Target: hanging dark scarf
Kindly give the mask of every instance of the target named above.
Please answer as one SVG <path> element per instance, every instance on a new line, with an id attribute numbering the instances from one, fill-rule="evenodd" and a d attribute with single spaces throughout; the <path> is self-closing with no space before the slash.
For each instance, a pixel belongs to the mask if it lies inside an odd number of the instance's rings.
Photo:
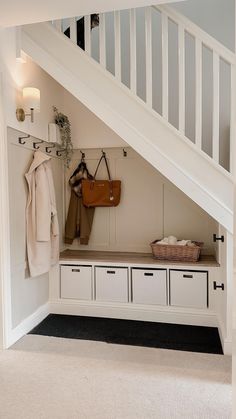
<path id="1" fill-rule="evenodd" d="M 86 163 L 82 160 L 72 175 L 69 180 L 69 183 L 71 187 L 74 191 L 78 197 L 82 197 L 82 186 L 81 184 L 83 179 L 87 179 L 91 180 L 94 178 L 93 177 L 89 172 Z"/>

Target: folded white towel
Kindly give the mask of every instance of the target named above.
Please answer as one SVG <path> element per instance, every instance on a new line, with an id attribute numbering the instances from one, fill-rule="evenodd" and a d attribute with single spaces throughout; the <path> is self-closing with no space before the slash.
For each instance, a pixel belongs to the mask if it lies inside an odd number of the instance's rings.
<path id="1" fill-rule="evenodd" d="M 179 242 L 175 236 L 168 236 L 170 237 L 165 237 L 161 240 L 156 243 L 156 244 L 165 245 L 171 245 L 188 246 L 194 246 L 194 242 L 193 244 L 191 240 L 179 240 Z"/>
<path id="2" fill-rule="evenodd" d="M 177 243 L 177 238 L 174 236 L 169 236 L 168 239 L 168 244 L 172 245 L 176 245 Z"/>
<path id="3" fill-rule="evenodd" d="M 166 238 L 162 239 L 162 240 L 157 242 L 156 244 L 164 245 L 168 245 L 168 238 Z"/>
<path id="4" fill-rule="evenodd" d="M 168 236 L 170 237 L 164 237 L 161 241 L 157 242 L 157 244 L 166 245 L 170 244 L 172 245 L 176 245 L 177 243 L 177 238 L 173 236 Z"/>
<path id="5" fill-rule="evenodd" d="M 184 246 L 191 244 L 191 240 L 181 240 L 177 242 L 177 245 Z"/>

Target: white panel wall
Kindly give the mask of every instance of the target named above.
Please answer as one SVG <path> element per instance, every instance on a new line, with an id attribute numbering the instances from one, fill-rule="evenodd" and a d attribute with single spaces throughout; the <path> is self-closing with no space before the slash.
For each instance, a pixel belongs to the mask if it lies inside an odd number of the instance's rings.
<path id="1" fill-rule="evenodd" d="M 10 241 L 11 263 L 12 317 L 12 328 L 16 327 L 19 323 L 35 311 L 42 305 L 48 301 L 48 274 L 43 275 L 35 278 L 30 278 L 26 266 L 26 236 L 25 211 L 27 195 L 27 185 L 24 176 L 30 166 L 33 156 L 33 152 L 24 146 L 17 144 L 18 136 L 23 133 L 12 129 L 8 129 L 9 176 L 10 219 Z M 62 162 L 58 159 L 53 158 L 52 163 L 60 227 L 62 227 L 63 213 L 63 203 Z M 27 144 L 30 144 L 29 139 Z"/>
<path id="2" fill-rule="evenodd" d="M 96 208 L 95 215 L 89 246 L 80 246 L 77 239 L 69 247 L 74 249 L 79 248 L 84 249 L 150 252 L 150 242 L 165 235 L 176 235 L 179 239 L 184 238 L 201 241 L 205 243 L 204 253 L 214 253 L 214 247 L 212 241 L 212 234 L 218 230 L 217 223 L 149 164 L 130 148 L 126 148 L 128 157 L 123 156 L 122 148 L 106 149 L 112 176 L 122 181 L 122 193 L 120 205 L 115 208 Z M 101 153 L 100 149 L 84 150 L 89 171 L 93 174 Z M 66 214 L 70 197 L 70 188 L 68 184 L 68 179 L 80 161 L 80 152 L 78 151 L 74 154 L 71 167 L 66 174 Z M 103 179 L 106 172 L 104 167 L 98 174 L 98 178 Z"/>

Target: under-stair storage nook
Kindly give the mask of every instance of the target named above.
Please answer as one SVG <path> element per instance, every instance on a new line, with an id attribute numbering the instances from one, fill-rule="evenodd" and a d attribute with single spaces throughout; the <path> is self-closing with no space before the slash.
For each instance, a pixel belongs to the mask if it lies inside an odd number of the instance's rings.
<path id="1" fill-rule="evenodd" d="M 106 149 L 112 176 L 122 179 L 122 191 L 120 205 L 113 208 L 96 208 L 91 236 L 88 245 L 80 245 L 76 238 L 72 245 L 66 245 L 62 242 L 64 225 L 69 202 L 69 194 L 68 179 L 81 157 L 80 150 L 75 150 L 70 168 L 65 170 L 65 184 L 56 183 L 61 236 L 61 251 L 60 262 L 49 273 L 49 301 L 50 313 L 67 314 L 149 321 L 219 327 L 219 321 L 225 314 L 224 300 L 226 293 L 219 288 L 214 289 L 214 282 L 220 285 L 224 277 L 226 242 L 213 242 L 213 234 L 225 234 L 215 221 L 166 179 L 131 148 L 127 147 L 125 156 L 122 148 Z M 196 263 L 161 261 L 152 257 L 150 244 L 154 239 L 172 233 L 181 238 L 191 238 L 205 242 L 200 260 Z M 17 193 L 25 195 L 23 176 L 24 171 L 31 154 L 29 147 L 33 139 L 27 141 L 26 148 L 18 143 L 19 131 L 9 130 L 9 146 L 10 156 L 9 167 L 11 171 L 10 195 L 12 204 Z M 13 234 L 22 228 L 14 214 L 20 210 L 23 218 L 25 208 L 24 199 L 19 199 L 18 208 L 11 204 L 12 224 L 12 255 L 22 258 L 22 267 L 12 265 L 12 270 L 18 287 L 22 286 L 21 281 L 25 273 L 24 253 L 19 254 L 19 249 L 24 249 L 23 234 Z M 101 149 L 83 149 L 90 172 L 93 172 L 101 153 Z M 64 170 L 59 157 L 52 161 L 55 179 L 61 179 L 60 175 Z M 19 154 L 22 158 L 18 165 L 19 176 L 13 176 Z M 42 282 L 42 278 L 37 278 L 38 283 L 46 288 L 46 281 Z M 25 277 L 24 284 L 29 285 L 29 278 Z M 18 304 L 14 296 L 14 307 Z M 18 273 L 22 269 L 20 278 Z"/>
<path id="2" fill-rule="evenodd" d="M 199 262 L 193 263 L 186 263 L 154 260 L 151 254 L 137 253 L 108 252 L 79 250 L 66 250 L 61 253 L 60 260 L 59 281 L 61 285 L 57 302 L 53 303 L 55 313 L 59 312 L 66 314 L 88 315 L 99 317 L 128 318 L 126 319 L 156 321 L 209 326 L 216 326 L 215 309 L 214 281 L 218 276 L 220 266 L 213 256 L 203 256 Z M 84 281 L 82 289 L 79 275 L 81 269 L 86 269 L 88 274 Z M 92 287 L 92 291 L 88 295 L 86 289 Z M 85 298 L 86 293 L 90 298 Z"/>
<path id="3" fill-rule="evenodd" d="M 69 21 L 57 21 L 24 26 L 21 31 L 21 50 L 32 60 L 30 65 L 35 73 L 42 76 L 42 100 L 48 92 L 50 107 L 54 103 L 66 112 L 72 124 L 75 150 L 69 171 L 65 168 L 53 145 L 48 152 L 52 158 L 59 220 L 61 257 L 59 263 L 41 278 L 31 279 L 26 274 L 24 223 L 19 223 L 17 211 L 23 221 L 25 210 L 25 188 L 23 177 L 33 149 L 43 149 L 44 126 L 40 127 L 40 135 L 35 140 L 36 147 L 30 149 L 30 140 L 19 146 L 18 137 L 29 129 L 25 125 L 19 133 L 19 124 L 8 129 L 9 178 L 11 233 L 12 329 L 19 327 L 26 317 L 33 315 L 34 319 L 42 318 L 34 311 L 44 305 L 44 313 L 54 313 L 134 319 L 218 327 L 225 352 L 230 352 L 231 336 L 232 239 L 233 227 L 233 142 L 235 131 L 232 117 L 235 107 L 235 97 L 229 93 L 235 82 L 235 55 L 191 22 L 166 6 L 126 10 L 128 56 L 123 50 L 124 39 L 121 35 L 123 12 L 115 11 L 113 15 L 113 37 L 109 43 L 105 14 L 100 14 L 100 24 L 96 31 L 90 31 L 90 16 L 85 17 L 85 52 L 76 46 L 76 17 L 69 20 L 71 40 L 63 34 Z M 68 181 L 84 152 L 89 171 L 93 174 L 102 150 L 106 151 L 113 179 L 121 179 L 122 189 L 120 205 L 116 208 L 96 208 L 92 229 L 88 245 L 80 244 L 76 238 L 68 247 L 62 242 L 70 192 Z M 201 260 L 196 263 L 176 263 L 154 260 L 150 253 L 150 242 L 172 234 L 181 239 L 189 239 L 204 242 Z M 210 135 L 207 140 L 204 102 L 206 74 L 212 79 L 208 127 Z M 227 79 L 224 91 L 226 96 L 226 119 L 221 121 L 222 95 L 225 74 Z M 208 74 L 204 66 L 206 48 L 210 53 L 210 65 L 212 72 Z M 158 39 L 154 39 L 155 18 L 159 20 Z M 224 242 L 213 243 L 213 234 L 224 237 Z M 137 36 L 140 20 L 143 28 L 141 44 Z M 195 52 L 190 69 L 190 50 Z M 81 122 L 87 125 L 80 136 Z M 153 52 L 158 45 L 159 59 Z M 173 65 L 171 50 L 177 59 Z M 194 75 L 189 86 L 189 72 Z M 95 33 L 97 37 L 96 52 L 94 46 Z M 172 69 L 176 79 L 172 84 Z M 18 206 L 13 205 L 18 196 Z M 192 101 L 189 107 L 189 94 Z"/>

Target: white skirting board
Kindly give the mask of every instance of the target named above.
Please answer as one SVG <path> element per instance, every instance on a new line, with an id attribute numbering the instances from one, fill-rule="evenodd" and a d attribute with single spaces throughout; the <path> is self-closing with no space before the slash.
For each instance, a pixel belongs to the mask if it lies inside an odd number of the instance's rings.
<path id="1" fill-rule="evenodd" d="M 163 308 L 149 308 L 145 306 L 138 306 L 128 307 L 122 304 L 105 304 L 81 302 L 65 301 L 57 301 L 49 302 L 40 307 L 32 314 L 21 322 L 18 326 L 11 330 L 7 344 L 7 349 L 18 340 L 39 324 L 42 321 L 50 314 L 55 314 L 76 315 L 98 317 L 104 317 L 135 320 L 172 323 L 214 327 L 218 327 L 220 337 L 223 349 L 225 355 L 231 355 L 232 351 L 232 341 L 226 338 L 221 323 L 217 318 L 216 313 L 203 311 L 199 312 L 193 310 L 189 311 L 177 310 L 168 311 Z"/>
<path id="2" fill-rule="evenodd" d="M 171 323 L 197 325 L 204 326 L 217 327 L 218 325 L 216 314 L 213 312 L 208 312 L 204 310 L 200 312 L 193 310 L 188 310 L 175 309 L 171 310 L 164 307 L 157 308 L 138 305 L 132 305 L 132 307 L 124 304 L 106 303 L 102 303 L 92 302 L 94 303 L 67 301 L 60 300 L 50 302 L 50 312 L 56 314 L 80 315 L 85 316 L 114 318 L 147 321 Z"/>
<path id="3" fill-rule="evenodd" d="M 226 336 L 226 333 L 225 328 L 222 321 L 220 317 L 218 315 L 218 329 L 221 342 L 224 354 L 227 355 L 232 355 L 232 334 L 231 337 Z"/>
<path id="4" fill-rule="evenodd" d="M 232 341 L 228 340 L 225 336 L 224 330 L 221 322 L 218 318 L 216 313 L 212 311 L 187 310 L 177 309 L 170 310 L 170 308 L 165 309 L 165 307 L 157 308 L 152 308 L 145 306 L 137 306 L 128 307 L 123 304 L 97 303 L 89 303 L 85 302 L 56 300 L 50 302 L 50 313 L 56 314 L 75 315 L 98 317 L 103 317 L 124 319 L 170 323 L 214 327 L 218 328 L 224 355 L 232 355 Z"/>
<path id="5" fill-rule="evenodd" d="M 8 348 L 21 338 L 40 323 L 42 321 L 50 314 L 49 308 L 50 306 L 48 302 L 41 306 L 33 313 L 25 319 L 17 326 L 9 332 L 9 337 L 7 343 L 6 348 Z"/>

